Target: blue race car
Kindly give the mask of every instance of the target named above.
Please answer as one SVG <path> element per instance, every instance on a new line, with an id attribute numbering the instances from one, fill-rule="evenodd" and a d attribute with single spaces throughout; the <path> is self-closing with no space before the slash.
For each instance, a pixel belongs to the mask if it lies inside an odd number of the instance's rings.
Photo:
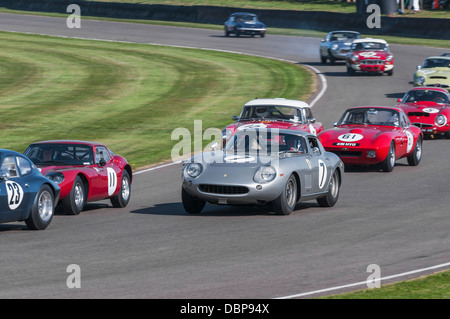
<path id="1" fill-rule="evenodd" d="M 38 168 L 26 157 L 19 153 L 10 150 L 0 149 L 0 223 L 20 221 L 24 221 L 30 230 L 43 230 L 50 224 L 54 214 L 55 207 L 59 200 L 60 188 L 57 184 L 42 175 Z"/>

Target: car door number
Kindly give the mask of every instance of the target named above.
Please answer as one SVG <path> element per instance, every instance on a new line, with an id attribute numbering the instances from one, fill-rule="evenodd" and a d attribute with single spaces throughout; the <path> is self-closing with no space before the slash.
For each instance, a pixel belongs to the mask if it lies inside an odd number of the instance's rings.
<path id="1" fill-rule="evenodd" d="M 327 169 L 326 165 L 323 161 L 319 159 L 318 162 L 318 167 L 319 171 L 318 178 L 319 187 L 321 190 L 325 186 L 327 178 Z"/>
<path id="2" fill-rule="evenodd" d="M 117 187 L 117 175 L 113 168 L 108 167 L 107 169 L 108 181 L 108 196 L 111 196 L 115 191 Z"/>
<path id="3" fill-rule="evenodd" d="M 8 205 L 11 210 L 16 210 L 14 209 L 18 208 L 22 201 L 23 197 L 23 190 L 21 186 L 18 183 L 10 181 L 7 181 L 6 184 L 7 193 L 8 197 Z"/>

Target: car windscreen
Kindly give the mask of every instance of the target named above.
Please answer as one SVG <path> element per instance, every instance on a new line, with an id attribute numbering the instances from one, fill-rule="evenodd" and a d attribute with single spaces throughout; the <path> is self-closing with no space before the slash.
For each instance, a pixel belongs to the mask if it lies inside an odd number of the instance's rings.
<path id="1" fill-rule="evenodd" d="M 28 147 L 24 154 L 26 156 L 30 159 L 37 165 L 93 165 L 93 155 L 92 146 L 89 145 L 79 144 L 51 143 L 43 143 L 41 144 L 33 144 Z"/>
<path id="2" fill-rule="evenodd" d="M 253 22 L 251 21 L 255 22 L 257 21 L 257 17 L 254 15 L 246 15 L 242 14 L 244 15 L 236 15 L 235 17 L 235 21 L 240 22 L 238 21 Z"/>
<path id="3" fill-rule="evenodd" d="M 355 33 L 347 32 L 341 32 L 339 33 L 333 33 L 331 36 L 330 41 L 342 41 L 352 39 L 356 39 L 360 37 L 359 34 Z"/>
<path id="4" fill-rule="evenodd" d="M 407 92 L 404 97 L 402 101 L 404 103 L 411 103 L 425 101 L 429 102 L 442 103 L 449 103 L 449 98 L 445 93 L 437 91 L 431 90 L 412 90 L 408 92 Z"/>
<path id="5" fill-rule="evenodd" d="M 357 109 L 351 109 L 346 111 L 342 117 L 339 125 L 376 125 L 393 126 L 398 127 L 400 126 L 399 119 L 399 111 L 391 109 L 373 108 L 359 108 Z"/>
<path id="6" fill-rule="evenodd" d="M 265 130 L 244 130 L 236 132 L 225 147 L 225 151 L 231 151 L 244 154 L 245 153 L 253 153 L 266 154 L 282 152 L 293 152 L 302 154 L 306 154 L 308 151 L 307 145 L 304 137 L 293 134 L 280 133 L 276 130 L 267 131 Z"/>
<path id="7" fill-rule="evenodd" d="M 445 67 L 450 68 L 450 59 L 431 58 L 425 60 L 423 66 L 421 67 L 426 68 Z"/>
<path id="8" fill-rule="evenodd" d="M 297 108 L 285 106 L 273 105 L 258 105 L 254 106 L 246 106 L 243 111 L 241 115 L 239 120 L 281 120 L 299 122 L 303 123 L 305 121 L 302 117 L 301 110 Z"/>
<path id="9" fill-rule="evenodd" d="M 388 45 L 384 43 L 376 42 L 358 42 L 360 43 L 355 43 L 352 45 L 352 49 L 355 51 L 361 51 L 368 50 L 373 51 L 371 50 L 382 51 L 388 51 Z"/>

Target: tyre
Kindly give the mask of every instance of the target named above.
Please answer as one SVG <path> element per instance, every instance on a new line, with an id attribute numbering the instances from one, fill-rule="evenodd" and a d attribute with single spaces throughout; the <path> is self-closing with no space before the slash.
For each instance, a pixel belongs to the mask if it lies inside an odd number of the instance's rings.
<path id="1" fill-rule="evenodd" d="M 335 64 L 336 60 L 336 58 L 330 53 L 332 52 L 329 52 L 329 56 L 330 64 L 333 65 Z"/>
<path id="2" fill-rule="evenodd" d="M 117 195 L 114 196 L 110 198 L 111 204 L 112 202 L 113 207 L 120 208 L 126 207 L 128 204 L 130 200 L 131 194 L 131 180 L 129 175 L 127 171 L 123 170 L 121 182 L 121 188 Z"/>
<path id="3" fill-rule="evenodd" d="M 273 207 L 276 214 L 281 215 L 288 215 L 294 210 L 297 200 L 297 187 L 298 189 L 297 181 L 294 175 L 291 174 L 282 192 L 278 198 L 273 202 Z"/>
<path id="4" fill-rule="evenodd" d="M 197 214 L 201 212 L 201 211 L 204 207 L 206 203 L 206 201 L 199 199 L 196 198 L 187 193 L 187 192 L 182 186 L 182 203 L 185 210 L 187 212 L 190 214 Z"/>
<path id="5" fill-rule="evenodd" d="M 356 72 L 355 71 L 354 69 L 348 66 L 347 67 L 347 72 L 350 76 L 354 76 Z"/>
<path id="6" fill-rule="evenodd" d="M 385 159 L 382 163 L 382 170 L 385 172 L 391 172 L 393 169 L 395 165 L 395 147 L 394 142 L 391 142 L 391 143 L 388 154 L 387 155 Z"/>
<path id="7" fill-rule="evenodd" d="M 407 158 L 408 164 L 411 166 L 416 166 L 420 163 L 422 156 L 422 139 L 419 135 L 419 137 L 417 140 L 414 150 Z"/>
<path id="8" fill-rule="evenodd" d="M 388 74 L 386 75 L 392 76 L 394 72 L 392 68 L 391 70 L 390 70 L 386 72 Z"/>
<path id="9" fill-rule="evenodd" d="M 340 183 L 340 176 L 338 170 L 335 170 L 333 175 L 330 181 L 330 183 L 327 194 L 323 197 L 317 199 L 317 203 L 322 207 L 331 207 L 335 205 L 339 197 Z"/>
<path id="10" fill-rule="evenodd" d="M 450 130 L 446 132 L 445 131 L 444 136 L 446 139 L 450 139 Z"/>
<path id="11" fill-rule="evenodd" d="M 80 177 L 78 175 L 74 181 L 72 189 L 69 195 L 62 199 L 63 208 L 66 214 L 77 215 L 83 210 L 86 200 L 84 185 Z"/>
<path id="12" fill-rule="evenodd" d="M 44 184 L 41 187 L 34 200 L 30 215 L 25 221 L 28 228 L 34 230 L 42 230 L 46 229 L 51 222 L 54 214 L 54 195 L 53 191 L 49 186 Z"/>
<path id="13" fill-rule="evenodd" d="M 226 37 L 229 37 L 230 33 L 229 31 L 225 30 L 224 33 Z"/>
<path id="14" fill-rule="evenodd" d="M 265 36 L 265 33 L 261 33 L 260 36 L 262 38 L 266 37 Z"/>

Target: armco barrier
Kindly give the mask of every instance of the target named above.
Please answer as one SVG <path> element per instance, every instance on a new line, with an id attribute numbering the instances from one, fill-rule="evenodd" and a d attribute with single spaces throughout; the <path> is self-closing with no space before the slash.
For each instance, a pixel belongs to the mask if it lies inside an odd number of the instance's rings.
<path id="1" fill-rule="evenodd" d="M 230 13 L 241 11 L 250 11 L 256 13 L 268 27 L 307 29 L 323 31 L 329 31 L 339 29 L 355 30 L 365 34 L 376 35 L 393 35 L 440 39 L 450 39 L 450 19 L 412 18 L 381 16 L 381 28 L 367 28 L 367 14 L 357 14 L 355 6 L 355 13 L 347 14 L 328 12 L 304 11 L 272 10 L 255 10 L 227 7 L 203 6 L 186 6 L 154 5 L 73 0 L 0 0 L 0 7 L 17 10 L 54 12 L 65 13 L 69 4 L 78 4 L 81 8 L 81 15 L 92 16 L 118 18 L 174 21 L 213 24 L 223 24 Z"/>

